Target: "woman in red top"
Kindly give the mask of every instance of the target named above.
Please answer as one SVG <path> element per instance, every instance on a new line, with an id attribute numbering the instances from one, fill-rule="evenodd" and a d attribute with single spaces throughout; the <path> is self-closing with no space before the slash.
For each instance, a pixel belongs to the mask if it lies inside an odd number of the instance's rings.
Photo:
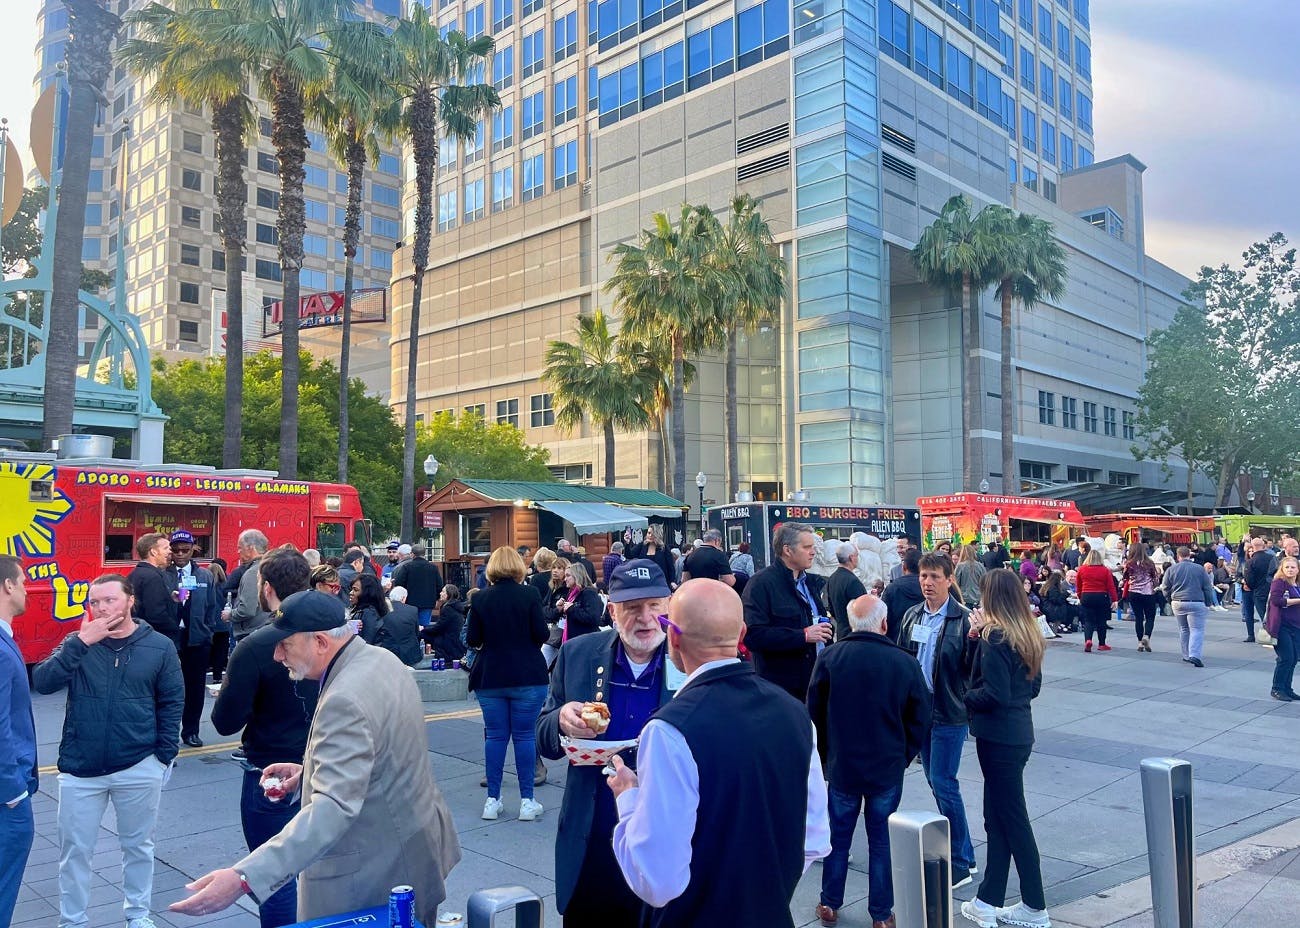
<path id="1" fill-rule="evenodd" d="M 1080 604 L 1081 619 L 1085 636 L 1084 651 L 1091 651 L 1094 631 L 1098 637 L 1098 651 L 1108 651 L 1112 648 L 1106 644 L 1106 623 L 1119 597 L 1113 574 L 1104 563 L 1100 550 L 1092 549 L 1077 572 L 1076 586 Z"/>

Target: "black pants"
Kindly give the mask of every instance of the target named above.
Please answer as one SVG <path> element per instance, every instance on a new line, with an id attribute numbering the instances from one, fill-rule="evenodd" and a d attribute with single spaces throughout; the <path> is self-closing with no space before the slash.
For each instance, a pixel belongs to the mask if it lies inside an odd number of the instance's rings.
<path id="1" fill-rule="evenodd" d="M 198 734 L 206 697 L 206 678 L 210 657 L 210 644 L 204 644 L 193 646 L 182 646 L 178 648 L 182 672 L 184 691 L 184 703 L 182 715 L 181 730 L 182 737 Z"/>
<path id="2" fill-rule="evenodd" d="M 1105 645 L 1107 632 L 1106 624 L 1111 612 L 1111 599 L 1107 593 L 1085 593 L 1080 596 L 1080 611 L 1084 634 L 1087 641 L 1091 641 L 1095 632 L 1099 644 Z"/>
<path id="3" fill-rule="evenodd" d="M 1135 635 L 1140 642 L 1144 637 L 1149 638 L 1153 633 L 1157 605 L 1155 595 L 1130 592 L 1128 597 L 1134 615 Z"/>
<path id="4" fill-rule="evenodd" d="M 1046 909 L 1039 854 L 1026 806 L 1023 785 L 1023 773 L 1033 745 L 1005 745 L 976 738 L 977 754 L 984 780 L 984 813 L 987 843 L 985 872 L 976 897 L 993 906 L 1004 906 L 1010 863 L 1014 859 L 1019 879 L 1022 902 L 1031 908 L 1041 910 Z"/>
<path id="5" fill-rule="evenodd" d="M 210 651 L 210 669 L 212 673 L 214 683 L 221 683 L 227 665 L 230 651 L 230 631 L 218 631 L 213 634 Z"/>
<path id="6" fill-rule="evenodd" d="M 1256 615 L 1261 624 L 1266 620 L 1268 607 L 1268 588 L 1260 592 L 1251 592 L 1254 604 L 1253 612 L 1247 622 L 1247 636 L 1251 639 L 1255 639 L 1255 621 Z"/>
<path id="7" fill-rule="evenodd" d="M 614 856 L 610 841 L 589 840 L 587 852 L 572 896 L 563 915 L 563 928 L 637 928 L 641 923 L 643 903 L 628 887 Z"/>

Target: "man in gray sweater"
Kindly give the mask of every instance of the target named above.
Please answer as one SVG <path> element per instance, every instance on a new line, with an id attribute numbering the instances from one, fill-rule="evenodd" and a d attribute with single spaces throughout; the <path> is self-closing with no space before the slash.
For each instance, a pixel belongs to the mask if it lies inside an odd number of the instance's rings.
<path id="1" fill-rule="evenodd" d="M 1201 565 L 1191 559 L 1189 547 L 1181 546 L 1176 551 L 1177 562 L 1166 569 L 1161 586 L 1171 604 L 1179 625 L 1181 650 L 1184 661 L 1198 668 L 1204 666 L 1201 658 L 1207 608 L 1215 604 L 1215 592 L 1209 576 Z"/>

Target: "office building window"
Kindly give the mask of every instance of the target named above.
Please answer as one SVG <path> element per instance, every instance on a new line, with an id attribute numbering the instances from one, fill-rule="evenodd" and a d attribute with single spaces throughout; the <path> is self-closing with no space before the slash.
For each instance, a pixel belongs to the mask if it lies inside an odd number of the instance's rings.
<path id="1" fill-rule="evenodd" d="M 201 263 L 201 255 L 199 246 L 188 244 L 181 244 L 180 249 L 181 256 L 180 260 L 183 265 L 198 267 Z"/>
<path id="2" fill-rule="evenodd" d="M 211 266 L 214 271 L 225 271 L 227 265 L 225 253 L 221 249 L 215 248 L 211 252 Z"/>
<path id="3" fill-rule="evenodd" d="M 463 407 L 463 410 L 466 415 L 478 417 L 480 419 L 484 419 L 486 414 L 486 404 L 481 403 L 479 404 L 470 404 Z"/>
<path id="4" fill-rule="evenodd" d="M 282 270 L 280 264 L 276 261 L 265 259 L 255 259 L 255 276 L 260 279 L 278 281 L 282 281 Z"/>
<path id="5" fill-rule="evenodd" d="M 1055 94 L 1056 82 L 1054 73 L 1051 67 L 1045 62 L 1040 62 L 1040 78 L 1039 83 L 1041 99 L 1050 106 L 1055 106 Z"/>
<path id="6" fill-rule="evenodd" d="M 553 25 L 553 38 L 554 62 L 557 63 L 575 54 L 577 50 L 578 34 L 576 19 L 576 12 L 571 12 L 556 19 Z"/>
<path id="7" fill-rule="evenodd" d="M 1051 425 L 1055 425 L 1055 394 L 1050 392 L 1042 391 L 1038 391 L 1038 400 L 1039 420 L 1041 424 Z"/>
<path id="8" fill-rule="evenodd" d="M 181 213 L 181 217 L 182 225 L 191 228 L 202 228 L 202 212 L 199 208 L 186 206 L 182 206 Z"/>
<path id="9" fill-rule="evenodd" d="M 1093 129 L 1093 104 L 1091 99 L 1081 90 L 1076 93 L 1076 124 L 1087 133 L 1091 134 Z"/>
<path id="10" fill-rule="evenodd" d="M 557 126 L 576 118 L 578 107 L 578 92 L 576 76 L 572 76 L 566 79 L 556 81 L 553 88 L 554 125 Z"/>
<path id="11" fill-rule="evenodd" d="M 930 29 L 919 20 L 914 22 L 913 36 L 914 40 L 913 46 L 915 59 L 914 69 L 922 77 L 937 87 L 942 88 L 943 84 L 942 71 L 942 40 L 938 33 Z"/>
<path id="12" fill-rule="evenodd" d="M 472 180 L 466 181 L 464 188 L 464 221 L 468 222 L 482 218 L 485 214 L 484 199 L 484 181 L 482 177 Z"/>
<path id="13" fill-rule="evenodd" d="M 1048 463 L 1023 460 L 1020 463 L 1020 476 L 1022 480 L 1022 491 L 1032 490 L 1053 482 L 1053 476 L 1056 465 Z"/>
<path id="14" fill-rule="evenodd" d="M 1070 483 L 1096 483 L 1100 482 L 1100 470 L 1095 468 L 1091 468 L 1067 465 L 1066 481 Z"/>
<path id="15" fill-rule="evenodd" d="M 554 189 L 558 190 L 576 183 L 578 175 L 577 154 L 577 141 L 570 141 L 556 146 L 553 153 L 554 167 Z"/>
<path id="16" fill-rule="evenodd" d="M 303 248 L 305 253 L 309 255 L 322 256 L 326 256 L 327 252 L 326 238 L 322 235 L 316 234 L 305 234 L 303 238 Z"/>
<path id="17" fill-rule="evenodd" d="M 1104 435 L 1108 437 L 1116 437 L 1117 433 L 1117 424 L 1116 409 L 1113 407 L 1105 406 L 1103 409 L 1103 417 Z"/>
<path id="18" fill-rule="evenodd" d="M 950 43 L 947 47 L 947 90 L 949 95 L 970 107 L 974 108 L 972 58 L 973 57 Z"/>
<path id="19" fill-rule="evenodd" d="M 534 428 L 550 426 L 554 425 L 554 411 L 552 407 L 552 394 L 548 393 L 530 395 L 530 426 Z"/>
<path id="20" fill-rule="evenodd" d="M 397 187 L 380 184 L 372 181 L 371 186 L 371 195 L 374 202 L 384 206 L 397 207 L 400 202 L 400 193 Z"/>
<path id="21" fill-rule="evenodd" d="M 1031 32 L 1034 28 L 1034 0 L 1019 0 L 1019 13 L 1018 17 L 1020 26 L 1025 29 Z"/>
<path id="22" fill-rule="evenodd" d="M 539 153 L 523 159 L 523 185 L 522 200 L 526 202 L 543 195 L 545 191 L 545 176 L 544 153 Z"/>
<path id="23" fill-rule="evenodd" d="M 305 219 L 309 222 L 318 222 L 323 224 L 328 222 L 329 212 L 326 202 L 308 197 L 304 199 L 304 211 Z"/>
<path id="24" fill-rule="evenodd" d="M 1049 51 L 1052 50 L 1053 40 L 1052 15 L 1048 7 L 1040 4 L 1038 8 L 1038 36 L 1040 44 Z"/>
<path id="25" fill-rule="evenodd" d="M 380 173 L 384 173 L 396 176 L 400 174 L 400 164 L 397 156 L 385 153 L 380 153 L 377 163 L 376 168 Z"/>
<path id="26" fill-rule="evenodd" d="M 455 227 L 457 221 L 458 203 L 458 196 L 455 187 L 438 193 L 438 209 L 437 232 L 445 232 Z"/>
<path id="27" fill-rule="evenodd" d="M 1083 413 L 1084 431 L 1090 433 L 1096 433 L 1098 429 L 1097 403 L 1084 401 L 1083 406 Z"/>
<path id="28" fill-rule="evenodd" d="M 1061 396 L 1061 427 L 1069 429 L 1078 429 L 1077 404 L 1077 399 L 1072 397 Z"/>
<path id="29" fill-rule="evenodd" d="M 1022 168 L 1022 184 L 1027 188 L 1036 191 L 1039 189 L 1039 177 L 1037 169 L 1026 165 Z"/>
<path id="30" fill-rule="evenodd" d="M 465 10 L 465 33 L 470 40 L 481 36 L 485 31 L 485 12 L 483 2 Z"/>
<path id="31" fill-rule="evenodd" d="M 524 0 L 521 6 L 521 16 L 526 17 L 544 8 L 544 0 Z"/>
<path id="32" fill-rule="evenodd" d="M 102 240 L 98 238 L 83 238 L 82 257 L 84 261 L 92 261 L 101 259 Z"/>
<path id="33" fill-rule="evenodd" d="M 545 34 L 543 29 L 539 29 L 534 32 L 524 36 L 522 43 L 522 67 L 521 76 L 525 79 L 541 71 L 545 63 Z"/>
<path id="34" fill-rule="evenodd" d="M 278 161 L 275 155 L 259 151 L 256 154 L 256 165 L 258 170 L 274 174 L 278 172 Z"/>
<path id="35" fill-rule="evenodd" d="M 1034 153 L 1037 149 L 1037 126 L 1038 120 L 1035 112 L 1028 107 L 1022 105 L 1021 112 L 1021 138 L 1022 146 L 1027 150 Z"/>
<path id="36" fill-rule="evenodd" d="M 265 223 L 257 223 L 255 227 L 255 240 L 260 243 L 272 245 L 278 245 L 278 229 L 273 225 Z"/>
<path id="37" fill-rule="evenodd" d="M 1122 412 L 1122 437 L 1126 440 L 1135 440 L 1136 436 L 1136 417 L 1134 412 L 1128 411 Z"/>
<path id="38" fill-rule="evenodd" d="M 1089 47 L 1082 37 L 1075 37 L 1074 61 L 1075 70 L 1082 76 L 1091 80 L 1091 55 Z"/>
<path id="39" fill-rule="evenodd" d="M 268 188 L 258 187 L 256 190 L 255 201 L 257 206 L 272 209 L 278 209 L 280 196 L 279 192 Z"/>
<path id="40" fill-rule="evenodd" d="M 1056 166 L 1056 130 L 1054 126 L 1046 120 L 1042 121 L 1042 157 L 1045 162 L 1052 166 Z"/>
<path id="41" fill-rule="evenodd" d="M 493 0 L 493 19 L 492 30 L 494 34 L 500 32 L 514 24 L 514 0 Z"/>
<path id="42" fill-rule="evenodd" d="M 399 222 L 396 220 L 375 216 L 371 216 L 371 232 L 375 235 L 387 239 L 395 240 L 400 237 L 400 231 Z"/>
<path id="43" fill-rule="evenodd" d="M 1078 153 L 1078 167 L 1082 168 L 1090 165 L 1094 163 L 1094 156 L 1092 150 L 1080 144 L 1077 149 Z"/>
<path id="44" fill-rule="evenodd" d="M 1071 85 L 1065 76 L 1058 77 L 1058 91 L 1059 111 L 1064 119 L 1069 120 L 1073 118 L 1073 93 Z"/>
<path id="45" fill-rule="evenodd" d="M 336 193 L 345 194 L 348 192 L 349 179 L 346 173 L 334 171 L 334 189 Z"/>
<path id="46" fill-rule="evenodd" d="M 496 401 L 496 423 L 505 424 L 519 428 L 519 402 L 518 398 Z"/>
<path id="47" fill-rule="evenodd" d="M 371 252 L 371 259 L 370 266 L 376 270 L 390 272 L 392 271 L 392 252 L 388 250 L 375 248 Z"/>
<path id="48" fill-rule="evenodd" d="M 493 114 L 493 153 L 498 152 L 514 144 L 514 105 L 509 105 L 502 108 Z"/>
<path id="49" fill-rule="evenodd" d="M 527 140 L 543 132 L 545 127 L 544 89 L 525 98 L 522 105 L 522 139 Z"/>
<path id="50" fill-rule="evenodd" d="M 305 183 L 308 185 L 318 187 L 322 189 L 327 189 L 329 185 L 329 179 L 330 172 L 324 168 L 308 164 L 304 165 Z"/>
<path id="51" fill-rule="evenodd" d="M 1062 171 L 1066 171 L 1074 169 L 1075 165 L 1074 143 L 1072 138 L 1068 135 L 1061 133 L 1061 142 L 1060 167 Z"/>
<path id="52" fill-rule="evenodd" d="M 1073 0 L 1073 7 L 1075 19 L 1085 26 L 1089 26 L 1089 0 Z"/>
<path id="53" fill-rule="evenodd" d="M 438 163 L 439 169 L 454 168 L 457 162 L 459 141 L 455 137 L 448 135 L 440 139 L 438 150 Z"/>
<path id="54" fill-rule="evenodd" d="M 496 168 L 493 173 L 493 195 L 492 212 L 498 212 L 513 205 L 514 187 L 513 164 Z"/>
<path id="55" fill-rule="evenodd" d="M 199 171 L 190 169 L 183 169 L 181 185 L 185 189 L 196 191 L 202 191 L 202 175 Z"/>
<path id="56" fill-rule="evenodd" d="M 481 119 L 476 125 L 474 134 L 469 139 L 465 140 L 464 164 L 468 165 L 482 159 L 484 144 L 484 135 L 485 125 Z"/>
<path id="57" fill-rule="evenodd" d="M 1003 59 L 1001 70 L 1004 75 L 1014 81 L 1016 64 L 1016 47 L 1013 37 L 1005 32 L 1000 32 L 998 45 Z"/>
<path id="58" fill-rule="evenodd" d="M 194 153 L 203 154 L 202 135 L 196 132 L 188 131 L 182 131 L 182 147 L 184 151 Z"/>
<path id="59" fill-rule="evenodd" d="M 1035 92 L 1036 67 L 1035 58 L 1028 48 L 1020 47 L 1020 82 L 1023 88 L 1031 93 Z"/>
<path id="60" fill-rule="evenodd" d="M 179 337 L 180 341 L 190 343 L 197 343 L 199 340 L 199 322 L 190 320 L 180 320 L 179 325 Z"/>
<path id="61" fill-rule="evenodd" d="M 878 29 L 879 45 L 882 51 L 906 67 L 911 67 L 910 44 L 911 18 L 909 13 L 891 0 L 880 0 L 878 10 Z"/>
<path id="62" fill-rule="evenodd" d="M 1127 487 L 1137 486 L 1138 480 L 1138 473 L 1110 471 L 1109 476 L 1109 483 L 1114 486 Z"/>
<path id="63" fill-rule="evenodd" d="M 1069 66 L 1071 62 L 1071 32 L 1068 23 L 1061 19 L 1057 24 L 1057 46 L 1056 51 L 1059 62 L 1065 66 Z"/>
<path id="64" fill-rule="evenodd" d="M 493 87 L 498 90 L 503 90 L 513 85 L 514 65 L 514 45 L 508 45 L 497 49 L 493 56 L 492 64 L 493 72 Z"/>

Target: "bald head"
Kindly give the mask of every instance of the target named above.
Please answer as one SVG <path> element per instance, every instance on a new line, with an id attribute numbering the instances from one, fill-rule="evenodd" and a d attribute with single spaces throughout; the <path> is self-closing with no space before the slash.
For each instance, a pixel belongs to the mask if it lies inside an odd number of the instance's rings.
<path id="1" fill-rule="evenodd" d="M 743 613 L 741 600 L 731 587 L 713 579 L 695 578 L 681 585 L 669 602 L 669 619 L 681 632 L 669 631 L 670 652 L 676 656 L 674 663 L 688 675 L 700 666 L 711 661 L 735 656 L 744 631 Z"/>

